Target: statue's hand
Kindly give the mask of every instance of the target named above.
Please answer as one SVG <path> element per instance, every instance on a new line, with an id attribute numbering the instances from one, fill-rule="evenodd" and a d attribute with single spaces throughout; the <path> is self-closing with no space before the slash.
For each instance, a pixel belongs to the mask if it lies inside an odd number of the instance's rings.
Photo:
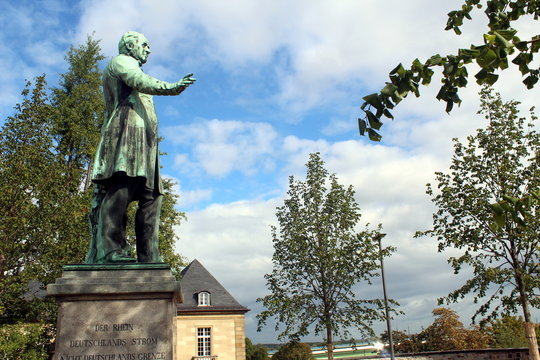
<path id="1" fill-rule="evenodd" d="M 180 94 L 185 89 L 196 81 L 196 79 L 192 77 L 193 75 L 194 74 L 190 73 L 174 84 L 174 89 L 176 90 L 176 94 Z"/>
<path id="2" fill-rule="evenodd" d="M 196 80 L 197 79 L 193 78 L 193 74 L 191 73 L 182 78 L 181 80 L 177 82 L 177 85 L 180 86 L 187 87 L 195 82 Z"/>

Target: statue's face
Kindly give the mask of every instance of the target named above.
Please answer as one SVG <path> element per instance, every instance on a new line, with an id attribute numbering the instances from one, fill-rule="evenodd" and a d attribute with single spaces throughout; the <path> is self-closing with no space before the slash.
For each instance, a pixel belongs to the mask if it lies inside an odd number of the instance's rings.
<path id="1" fill-rule="evenodd" d="M 129 47 L 131 56 L 137 60 L 138 60 L 139 64 L 141 65 L 147 62 L 148 57 L 151 52 L 149 47 L 148 40 L 143 36 L 142 36 L 138 39 L 138 43 L 131 43 Z"/>

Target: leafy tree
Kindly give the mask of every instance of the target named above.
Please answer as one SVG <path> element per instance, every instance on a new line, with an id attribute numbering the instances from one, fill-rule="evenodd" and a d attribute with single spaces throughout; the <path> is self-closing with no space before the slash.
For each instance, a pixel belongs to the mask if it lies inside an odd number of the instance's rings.
<path id="1" fill-rule="evenodd" d="M 268 359 L 268 353 L 265 347 L 260 345 L 254 345 L 248 337 L 245 338 L 246 354 L 246 360 L 264 360 Z"/>
<path id="2" fill-rule="evenodd" d="M 308 344 L 293 341 L 284 345 L 272 356 L 272 360 L 313 360 L 314 358 L 312 354 L 311 348 Z"/>
<path id="3" fill-rule="evenodd" d="M 34 87 L 29 81 L 23 92 L 23 102 L 16 106 L 14 116 L 7 118 L 0 132 L 0 266 L 0 323 L 9 323 L 18 320 L 31 320 L 36 318 L 41 310 L 37 304 L 26 301 L 23 296 L 28 289 L 28 282 L 32 279 L 43 280 L 49 272 L 41 261 L 41 255 L 49 250 L 45 249 L 51 242 L 57 230 L 53 228 L 59 221 L 59 204 L 56 197 L 62 186 L 62 169 L 58 165 L 58 159 L 53 150 L 53 142 L 49 136 L 51 108 L 47 101 L 45 76 L 36 78 Z"/>
<path id="4" fill-rule="evenodd" d="M 398 331 L 393 331 L 394 347 L 396 353 L 409 353 L 430 351 L 453 350 L 476 349 L 487 348 L 490 340 L 490 336 L 482 331 L 477 327 L 466 329 L 454 310 L 446 308 L 437 308 L 432 310 L 435 320 L 428 327 L 417 334 L 408 334 Z M 387 331 L 380 336 L 384 343 L 388 341 Z"/>
<path id="5" fill-rule="evenodd" d="M 175 209 L 179 195 L 174 192 L 173 187 L 175 184 L 171 179 L 163 178 L 164 198 L 161 211 L 159 240 L 160 244 L 160 250 L 165 262 L 169 264 L 173 272 L 178 278 L 182 270 L 187 264 L 185 257 L 184 257 L 175 251 L 175 245 L 178 241 L 179 237 L 174 229 L 175 226 L 180 224 L 182 220 L 186 219 L 185 213 Z"/>
<path id="6" fill-rule="evenodd" d="M 74 212 L 73 201 L 65 192 L 64 161 L 55 151 L 51 133 L 51 118 L 53 110 L 48 102 L 45 77 L 40 75 L 32 85 L 29 81 L 24 89 L 22 103 L 16 106 L 14 115 L 7 118 L 0 130 L 0 318 L 0 353 L 4 359 L 39 359 L 46 358 L 47 349 L 44 344 L 48 343 L 53 335 L 52 329 L 56 321 L 56 306 L 54 300 L 40 296 L 29 296 L 30 284 L 47 284 L 59 274 L 61 265 L 51 266 L 54 262 L 62 261 L 62 256 L 68 257 L 76 252 L 71 243 L 58 242 L 59 234 L 84 214 Z"/>
<path id="7" fill-rule="evenodd" d="M 390 111 L 410 93 L 420 96 L 419 86 L 430 84 L 435 69 L 439 69 L 442 75 L 442 84 L 436 98 L 446 103 L 446 111 L 450 112 L 455 104 L 460 104 L 459 89 L 467 85 L 469 76 L 467 67 L 474 62 L 481 68 L 475 75 L 476 83 L 492 85 L 498 80 L 498 72 L 513 66 L 517 67 L 524 77 L 523 82 L 529 90 L 538 82 L 540 70 L 533 65 L 534 57 L 540 48 L 540 35 L 533 36 L 529 39 L 522 40 L 517 36 L 518 30 L 513 27 L 517 20 L 527 16 L 537 19 L 540 14 L 540 0 L 464 0 L 461 9 L 449 13 L 445 30 L 453 30 L 457 35 L 461 35 L 461 27 L 465 19 L 472 19 L 472 14 L 482 8 L 488 22 L 487 32 L 483 36 L 484 44 L 471 45 L 469 49 L 458 49 L 457 53 L 445 55 L 435 54 L 425 61 L 415 59 L 409 69 L 400 64 L 389 73 L 389 80 L 380 92 L 363 97 L 364 102 L 361 107 L 365 115 L 363 119 L 359 119 L 359 128 L 362 136 L 367 130 L 370 140 L 380 141 L 381 137 L 378 131 L 383 124 L 381 120 L 382 116 L 393 119 Z"/>
<path id="8" fill-rule="evenodd" d="M 50 340 L 52 329 L 47 325 L 39 324 L 26 324 L 6 325 L 0 326 L 0 358 L 12 360 L 46 360 L 50 358 L 49 353 L 52 345 Z"/>
<path id="9" fill-rule="evenodd" d="M 88 190 L 91 184 L 90 179 L 93 158 L 100 135 L 99 130 L 104 119 L 104 102 L 101 88 L 102 78 L 102 72 L 99 67 L 99 62 L 104 59 L 98 41 L 89 36 L 85 43 L 76 48 L 71 46 L 65 57 L 69 67 L 67 72 L 60 75 L 60 83 L 58 87 L 52 89 L 52 105 L 55 110 L 53 120 L 53 131 L 57 152 L 66 158 L 66 170 L 74 177 L 83 183 L 83 190 Z"/>
<path id="10" fill-rule="evenodd" d="M 424 345 L 418 334 L 408 334 L 402 331 L 392 330 L 392 337 L 394 344 L 394 351 L 397 353 L 410 353 L 423 351 L 423 347 Z M 388 332 L 386 331 L 381 334 L 381 339 L 383 342 L 385 344 L 389 342 Z M 386 347 L 387 351 L 390 351 L 390 346 Z"/>
<path id="11" fill-rule="evenodd" d="M 490 346 L 494 348 L 512 348 L 527 347 L 528 345 L 526 335 L 524 330 L 525 326 L 523 318 L 514 316 L 504 316 L 490 322 L 486 329 L 486 333 L 490 336 Z M 540 340 L 539 324 L 536 324 L 537 342 Z"/>
<path id="12" fill-rule="evenodd" d="M 488 321 L 500 315 L 512 314 L 521 307 L 526 324 L 531 357 L 538 360 L 538 349 L 534 327 L 531 322 L 530 306 L 539 307 L 540 301 L 533 293 L 540 285 L 538 274 L 538 255 L 540 220 L 538 203 L 533 201 L 523 202 L 523 212 L 531 215 L 527 220 L 527 226 L 520 226 L 513 216 L 501 216 L 502 223 L 493 222 L 492 204 L 501 199 L 520 199 L 534 191 L 540 186 L 540 137 L 533 127 L 537 119 L 533 112 L 529 122 L 519 115 L 516 101 L 505 102 L 488 87 L 481 91 L 481 112 L 488 121 L 487 129 L 478 129 L 476 135 L 467 137 L 467 145 L 454 139 L 454 153 L 450 173 L 436 172 L 438 193 L 429 183 L 427 192 L 439 209 L 433 216 L 433 229 L 420 234 L 436 236 L 439 242 L 439 252 L 449 247 L 463 250 L 462 256 L 449 258 L 449 262 L 457 274 L 465 266 L 470 266 L 473 271 L 472 277 L 462 286 L 439 301 L 456 302 L 473 292 L 475 303 L 484 300 L 474 315 L 473 320 L 480 315 L 486 315 Z"/>
<path id="13" fill-rule="evenodd" d="M 352 186 L 346 188 L 338 183 L 335 174 L 329 175 L 319 154 L 311 154 L 307 167 L 306 181 L 299 181 L 290 176 L 288 195 L 283 206 L 276 208 L 279 228 L 271 227 L 274 246 L 273 262 L 274 266 L 272 273 L 265 276 L 271 294 L 259 299 L 267 309 L 257 316 L 259 332 L 270 316 L 277 318 L 276 331 L 284 323 L 280 339 L 287 337 L 296 341 L 310 332 L 309 326 L 314 325 L 315 334 L 325 333 L 329 359 L 333 357 L 333 335 L 347 335 L 351 326 L 372 336 L 371 324 L 376 320 L 384 319 L 382 314 L 383 302 L 378 299 L 356 299 L 355 286 L 363 280 L 369 284 L 372 277 L 377 275 L 380 256 L 388 256 L 393 249 L 385 247 L 380 254 L 377 240 L 380 229 L 354 232 L 360 217 L 360 210 L 355 200 Z"/>
<path id="14" fill-rule="evenodd" d="M 489 337 L 483 333 L 477 328 L 469 329 L 465 328 L 455 311 L 447 308 L 437 308 L 433 310 L 433 314 L 436 318 L 432 324 L 422 331 L 419 337 L 422 341 L 422 347 L 423 351 L 453 350 L 469 349 L 477 349 L 488 348 Z"/>

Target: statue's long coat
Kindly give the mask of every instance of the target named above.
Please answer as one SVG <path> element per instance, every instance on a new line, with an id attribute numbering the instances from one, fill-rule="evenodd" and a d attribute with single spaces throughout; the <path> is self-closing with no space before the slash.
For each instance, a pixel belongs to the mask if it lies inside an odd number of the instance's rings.
<path id="1" fill-rule="evenodd" d="M 160 81 L 142 72 L 137 60 L 127 55 L 121 54 L 112 59 L 104 71 L 103 80 L 103 87 L 106 109 L 106 118 L 101 131 L 101 139 L 97 149 L 92 174 L 92 181 L 96 183 L 106 183 L 115 173 L 123 173 L 128 176 L 145 178 L 147 189 L 163 192 L 161 180 L 159 174 L 159 158 L 157 126 L 157 118 L 153 102 L 152 95 L 177 95 L 181 90 L 175 89 L 175 84 Z"/>

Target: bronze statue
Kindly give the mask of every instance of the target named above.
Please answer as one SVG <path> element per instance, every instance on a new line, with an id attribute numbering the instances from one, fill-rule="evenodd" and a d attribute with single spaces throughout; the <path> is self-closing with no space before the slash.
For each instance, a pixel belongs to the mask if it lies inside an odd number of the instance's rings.
<path id="1" fill-rule="evenodd" d="M 85 263 L 90 264 L 102 264 L 135 261 L 129 254 L 126 236 L 127 209 L 130 202 L 139 201 L 135 222 L 137 261 L 145 263 L 163 262 L 159 249 L 159 225 L 163 190 L 159 172 L 158 125 L 152 95 L 178 95 L 195 81 L 191 73 L 176 83 L 168 83 L 154 78 L 144 73 L 140 67 L 147 61 L 150 50 L 147 39 L 142 34 L 130 31 L 124 34 L 119 43 L 119 55 L 113 58 L 104 70 L 103 79 L 103 91 L 105 100 L 106 116 L 101 132 L 101 137 L 95 157 L 92 174 L 92 180 L 95 184 L 90 216 L 91 238 L 90 246 Z"/>

